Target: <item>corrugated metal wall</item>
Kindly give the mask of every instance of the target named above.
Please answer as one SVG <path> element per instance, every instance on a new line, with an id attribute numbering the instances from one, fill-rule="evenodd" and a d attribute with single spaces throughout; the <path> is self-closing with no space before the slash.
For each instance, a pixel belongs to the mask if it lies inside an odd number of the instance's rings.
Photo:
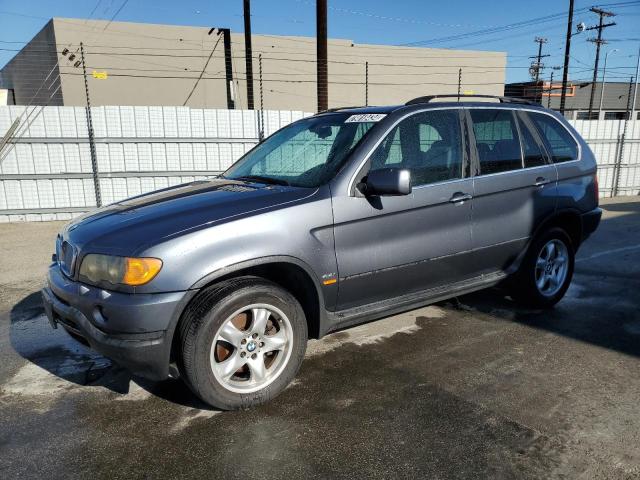
<path id="1" fill-rule="evenodd" d="M 102 203 L 107 204 L 141 193 L 202 178 L 221 172 L 257 143 L 260 113 L 256 111 L 201 109 L 182 107 L 144 107 L 106 106 L 92 108 L 92 112 Z M 96 206 L 85 112 L 82 107 L 34 107 L 33 121 L 0 162 L 0 222 L 28 220 L 64 220 Z M 286 124 L 310 114 L 294 111 L 264 111 L 264 135 L 269 135 Z M 0 135 L 7 131 L 14 119 L 23 113 L 25 106 L 0 107 Z"/>
<path id="2" fill-rule="evenodd" d="M 627 130 L 625 136 L 624 147 L 621 140 L 625 127 L 625 120 L 577 120 L 570 122 L 587 142 L 593 151 L 598 161 L 598 176 L 601 196 L 610 197 L 616 189 L 616 195 L 640 195 L 640 121 L 627 121 Z M 615 184 L 617 176 L 617 186 Z"/>
<path id="3" fill-rule="evenodd" d="M 260 118 L 257 111 L 201 109 L 182 107 L 148 107 L 107 106 L 92 108 L 102 202 L 106 204 L 148 191 L 198 179 L 221 172 L 257 143 Z M 14 146 L 0 155 L 0 222 L 32 220 L 63 220 L 96 207 L 85 112 L 82 107 L 34 107 L 32 121 L 19 137 Z M 640 194 L 640 122 L 629 122 L 623 150 L 620 142 L 625 122 L 620 120 L 572 121 L 575 127 L 587 141 L 598 158 L 601 196 L 611 196 L 618 177 L 617 194 L 622 195 Z M 296 111 L 264 111 L 264 131 L 267 136 L 288 123 L 311 114 Z M 22 114 L 25 106 L 0 107 L 0 135 L 4 135 L 16 117 Z"/>

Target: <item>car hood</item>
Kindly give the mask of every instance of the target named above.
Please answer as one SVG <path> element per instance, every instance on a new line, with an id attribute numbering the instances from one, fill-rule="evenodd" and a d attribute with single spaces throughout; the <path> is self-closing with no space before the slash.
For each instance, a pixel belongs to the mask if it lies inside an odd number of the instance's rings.
<path id="1" fill-rule="evenodd" d="M 65 227 L 61 235 L 81 250 L 122 255 L 132 255 L 144 248 L 161 242 L 171 237 L 243 216 L 257 213 L 313 195 L 318 189 L 301 188 L 222 179 L 210 179 L 171 187 L 135 197 L 103 207 L 78 218 Z"/>

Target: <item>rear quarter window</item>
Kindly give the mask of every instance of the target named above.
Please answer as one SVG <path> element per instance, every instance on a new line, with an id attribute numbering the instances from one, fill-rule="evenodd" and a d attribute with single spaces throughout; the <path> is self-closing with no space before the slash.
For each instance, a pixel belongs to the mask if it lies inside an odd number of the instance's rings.
<path id="1" fill-rule="evenodd" d="M 557 120 L 549 115 L 531 112 L 527 112 L 533 123 L 535 125 L 550 151 L 554 162 L 563 162 L 578 159 L 578 146 L 575 140 L 565 127 Z"/>

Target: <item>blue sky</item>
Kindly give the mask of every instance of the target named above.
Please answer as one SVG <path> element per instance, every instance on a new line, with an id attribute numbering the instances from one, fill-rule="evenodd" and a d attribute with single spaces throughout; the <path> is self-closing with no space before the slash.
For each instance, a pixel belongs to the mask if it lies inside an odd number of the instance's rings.
<path id="1" fill-rule="evenodd" d="M 333 38 L 347 38 L 359 43 L 375 43 L 397 45 L 419 42 L 423 46 L 504 51 L 508 53 L 507 81 L 527 80 L 528 56 L 536 53 L 535 35 L 549 38 L 544 51 L 552 55 L 544 61 L 549 66 L 561 66 L 563 61 L 566 14 L 521 27 L 465 38 L 448 38 L 565 12 L 568 7 L 568 0 L 507 1 L 453 0 L 447 2 L 428 0 L 404 0 L 391 2 L 379 0 L 329 0 L 329 36 Z M 120 9 L 115 20 L 126 21 L 228 27 L 237 32 L 243 31 L 242 0 L 213 1 L 209 0 L 0 0 L 0 49 L 0 65 L 4 65 L 15 53 L 12 49 L 20 48 L 23 42 L 29 40 L 52 16 L 86 18 L 93 13 L 92 18 L 109 19 Z M 607 7 L 619 14 L 614 20 L 619 24 L 605 30 L 605 37 L 614 40 L 604 50 L 616 48 L 620 51 L 609 56 L 608 79 L 626 80 L 634 74 L 640 39 L 640 2 L 604 0 L 599 4 L 584 0 L 576 0 L 576 23 L 585 22 L 588 26 L 596 23 L 597 15 L 582 11 L 593 5 L 627 4 Z M 252 0 L 252 27 L 254 33 L 313 36 L 315 32 L 315 0 Z M 595 45 L 586 41 L 595 32 L 586 32 L 573 37 L 571 75 L 574 80 L 590 78 L 595 54 Z M 548 76 L 551 70 L 547 69 L 544 76 Z M 559 70 L 554 78 L 562 76 Z"/>

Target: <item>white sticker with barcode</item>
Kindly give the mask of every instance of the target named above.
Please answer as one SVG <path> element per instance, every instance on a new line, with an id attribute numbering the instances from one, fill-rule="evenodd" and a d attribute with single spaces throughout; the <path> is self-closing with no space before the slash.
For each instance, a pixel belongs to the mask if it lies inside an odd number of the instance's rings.
<path id="1" fill-rule="evenodd" d="M 387 114 L 375 113 L 368 114 L 359 114 L 351 115 L 344 123 L 356 123 L 373 122 L 377 122 L 383 119 Z"/>

